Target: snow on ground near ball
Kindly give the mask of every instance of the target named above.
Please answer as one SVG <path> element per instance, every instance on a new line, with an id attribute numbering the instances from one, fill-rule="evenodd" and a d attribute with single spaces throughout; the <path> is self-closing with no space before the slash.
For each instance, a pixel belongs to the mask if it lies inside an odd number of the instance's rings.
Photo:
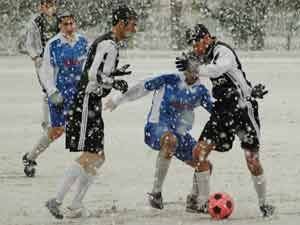
<path id="1" fill-rule="evenodd" d="M 76 156 L 65 151 L 63 139 L 56 141 L 38 161 L 37 176 L 33 179 L 24 177 L 21 159 L 23 153 L 30 150 L 40 134 L 40 111 L 41 94 L 32 64 L 27 57 L 0 57 L 0 99 L 1 103 L 0 118 L 1 149 L 0 154 L 0 198 L 1 202 L 0 213 L 0 224 L 6 225 L 65 224 L 111 224 L 138 225 L 142 224 L 161 225 L 173 225 L 220 224 L 210 220 L 207 216 L 184 213 L 185 199 L 191 187 L 193 171 L 182 163 L 174 159 L 165 183 L 163 195 L 166 202 L 165 209 L 161 211 L 150 209 L 147 204 L 146 193 L 151 190 L 156 153 L 149 150 L 143 143 L 143 127 L 151 102 L 151 96 L 123 106 L 111 113 L 105 112 L 105 143 L 107 160 L 85 200 L 86 206 L 93 211 L 94 217 L 86 219 L 57 221 L 45 210 L 44 204 L 47 199 L 53 197 L 66 167 Z M 298 224 L 300 219 L 300 166 L 299 137 L 300 127 L 299 82 L 300 60 L 299 54 L 268 53 L 243 53 L 241 59 L 248 78 L 254 83 L 263 82 L 270 89 L 269 93 L 260 105 L 262 128 L 262 158 L 268 183 L 269 197 L 276 206 L 279 214 L 269 221 L 260 218 L 255 194 L 242 152 L 237 141 L 231 152 L 223 154 L 213 153 L 210 160 L 214 163 L 214 172 L 211 180 L 212 192 L 221 191 L 229 193 L 235 200 L 235 210 L 227 224 Z M 174 72 L 174 52 L 147 52 L 135 51 L 126 53 L 120 64 L 130 63 L 134 72 L 128 79 L 130 84 L 161 72 Z M 192 133 L 197 139 L 209 115 L 200 108 L 196 114 L 196 123 Z M 67 196 L 64 206 L 69 205 L 73 192 Z M 102 209 L 109 211 L 102 214 L 97 212 Z M 108 210 L 116 206 L 116 212 Z"/>

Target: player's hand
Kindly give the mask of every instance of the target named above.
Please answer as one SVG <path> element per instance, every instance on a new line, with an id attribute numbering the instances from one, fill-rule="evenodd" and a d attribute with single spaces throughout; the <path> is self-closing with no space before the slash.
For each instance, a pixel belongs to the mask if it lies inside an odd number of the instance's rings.
<path id="1" fill-rule="evenodd" d="M 114 80 L 113 84 L 112 85 L 113 88 L 117 90 L 121 91 L 121 92 L 123 95 L 126 91 L 127 93 L 128 87 L 128 85 L 126 81 L 124 80 Z"/>
<path id="2" fill-rule="evenodd" d="M 54 93 L 49 96 L 49 98 L 50 102 L 58 108 L 61 109 L 63 109 L 64 98 L 63 97 L 59 91 L 55 91 Z"/>
<path id="3" fill-rule="evenodd" d="M 265 85 L 261 84 L 257 84 L 259 85 L 256 85 L 252 88 L 251 95 L 254 99 L 255 98 L 263 99 L 264 95 L 266 95 L 268 93 L 268 89 L 267 91 Z"/>
<path id="4" fill-rule="evenodd" d="M 40 68 L 42 65 L 42 58 L 37 56 L 38 57 L 33 58 L 34 63 L 36 68 Z"/>
<path id="5" fill-rule="evenodd" d="M 176 57 L 176 58 L 175 62 L 177 70 L 181 72 L 186 71 L 189 69 L 189 65 L 190 63 L 188 58 L 184 57 Z"/>
<path id="6" fill-rule="evenodd" d="M 130 66 L 130 64 L 126 64 L 120 68 L 115 70 L 111 75 L 113 77 L 122 76 L 129 75 L 133 72 L 131 71 L 127 71 L 127 70 Z"/>
<path id="7" fill-rule="evenodd" d="M 105 110 L 109 110 L 111 112 L 116 109 L 117 105 L 113 102 L 112 98 L 107 98 L 109 99 L 105 102 L 104 109 Z"/>

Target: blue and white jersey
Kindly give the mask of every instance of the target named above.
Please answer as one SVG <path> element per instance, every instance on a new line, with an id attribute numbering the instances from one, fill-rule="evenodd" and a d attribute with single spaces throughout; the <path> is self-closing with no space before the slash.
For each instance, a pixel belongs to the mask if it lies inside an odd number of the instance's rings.
<path id="1" fill-rule="evenodd" d="M 88 44 L 87 39 L 81 35 L 75 33 L 75 40 L 72 42 L 67 41 L 63 34 L 59 33 L 51 39 L 49 41 L 46 46 L 40 75 L 42 84 L 46 91 L 49 96 L 58 90 L 65 98 L 70 98 L 74 93 L 76 89 L 77 84 L 81 78 L 83 65 L 86 59 Z"/>
<path id="2" fill-rule="evenodd" d="M 152 91 L 154 91 L 151 110 L 148 115 L 147 122 L 150 123 L 157 123 L 167 127 L 172 131 L 183 134 L 192 129 L 194 121 L 194 109 L 202 105 L 206 110 L 210 112 L 212 107 L 212 100 L 206 87 L 198 81 L 192 85 L 188 85 L 185 81 L 185 76 L 182 74 L 164 74 L 151 79 L 149 79 L 138 84 L 129 89 L 125 94 L 114 99 L 113 102 L 116 106 L 126 101 L 132 101 L 146 95 Z"/>

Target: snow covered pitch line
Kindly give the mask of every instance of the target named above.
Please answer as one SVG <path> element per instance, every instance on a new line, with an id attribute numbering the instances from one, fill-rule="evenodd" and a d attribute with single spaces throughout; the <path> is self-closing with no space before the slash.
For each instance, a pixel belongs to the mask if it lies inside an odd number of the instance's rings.
<path id="1" fill-rule="evenodd" d="M 189 225 L 220 224 L 210 220 L 206 216 L 192 215 L 184 212 L 185 198 L 191 187 L 192 170 L 178 161 L 173 160 L 164 188 L 164 198 L 168 203 L 163 211 L 157 211 L 149 208 L 146 199 L 146 194 L 151 188 L 156 155 L 143 144 L 143 125 L 150 106 L 151 97 L 126 105 L 112 113 L 104 113 L 107 131 L 105 140 L 107 161 L 86 199 L 86 206 L 94 212 L 94 216 L 85 220 L 65 220 L 58 223 L 45 209 L 44 202 L 55 193 L 57 180 L 62 175 L 67 164 L 72 161 L 72 156 L 65 151 L 63 139 L 53 145 L 40 159 L 36 178 L 32 179 L 24 177 L 21 159 L 23 153 L 29 150 L 39 133 L 40 102 L 41 98 L 38 84 L 30 60 L 24 57 L 0 57 L 0 100 L 1 104 L 0 117 L 0 140 L 1 144 L 0 159 L 0 224 L 6 225 L 65 224 L 83 224 L 90 225 L 97 224 L 116 224 L 133 225 L 147 224 L 155 225 L 162 224 L 167 225 L 176 224 Z M 254 84 L 260 82 L 265 83 L 270 92 L 261 103 L 260 108 L 262 124 L 262 156 L 268 180 L 269 196 L 277 207 L 279 214 L 270 220 L 260 219 L 255 195 L 239 145 L 236 143 L 232 151 L 224 154 L 212 154 L 211 159 L 214 164 L 214 173 L 212 177 L 212 191 L 225 191 L 232 195 L 236 204 L 236 209 L 228 223 L 236 225 L 251 224 L 298 224 L 300 219 L 300 169 L 299 164 L 300 158 L 299 147 L 300 119 L 299 88 L 300 54 L 278 54 L 267 52 L 263 53 L 243 53 L 241 58 L 248 77 Z M 157 52 L 144 54 L 140 51 L 128 52 L 124 63 L 132 63 L 134 75 L 128 78 L 130 84 L 156 73 L 174 71 L 174 52 Z M 192 132 L 195 137 L 199 135 L 208 116 L 202 109 L 196 114 L 196 125 Z M 68 195 L 66 203 L 71 199 Z M 101 214 L 101 209 L 107 212 Z M 114 206 L 117 210 L 110 210 Z"/>

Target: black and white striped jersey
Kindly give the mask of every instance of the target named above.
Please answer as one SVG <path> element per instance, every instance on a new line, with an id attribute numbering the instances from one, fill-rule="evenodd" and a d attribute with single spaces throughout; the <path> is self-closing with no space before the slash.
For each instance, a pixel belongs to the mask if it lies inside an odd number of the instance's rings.
<path id="1" fill-rule="evenodd" d="M 94 41 L 90 47 L 88 53 L 87 59 L 85 63 L 83 71 L 84 71 L 81 84 L 88 94 L 92 92 L 95 93 L 103 92 L 103 88 L 109 90 L 114 80 L 115 79 L 109 75 L 116 70 L 119 60 L 119 48 L 117 44 L 113 33 L 109 32 L 101 36 Z"/>
<path id="2" fill-rule="evenodd" d="M 212 47 L 211 52 L 209 57 L 210 63 L 205 65 L 206 64 L 198 66 L 199 75 L 202 76 L 209 77 L 212 82 L 212 94 L 215 99 L 226 104 L 234 104 L 238 103 L 241 107 L 245 107 L 246 101 L 250 96 L 252 87 L 250 82 L 247 79 L 242 67 L 241 63 L 237 55 L 233 49 L 228 45 L 222 42 L 216 42 Z"/>

